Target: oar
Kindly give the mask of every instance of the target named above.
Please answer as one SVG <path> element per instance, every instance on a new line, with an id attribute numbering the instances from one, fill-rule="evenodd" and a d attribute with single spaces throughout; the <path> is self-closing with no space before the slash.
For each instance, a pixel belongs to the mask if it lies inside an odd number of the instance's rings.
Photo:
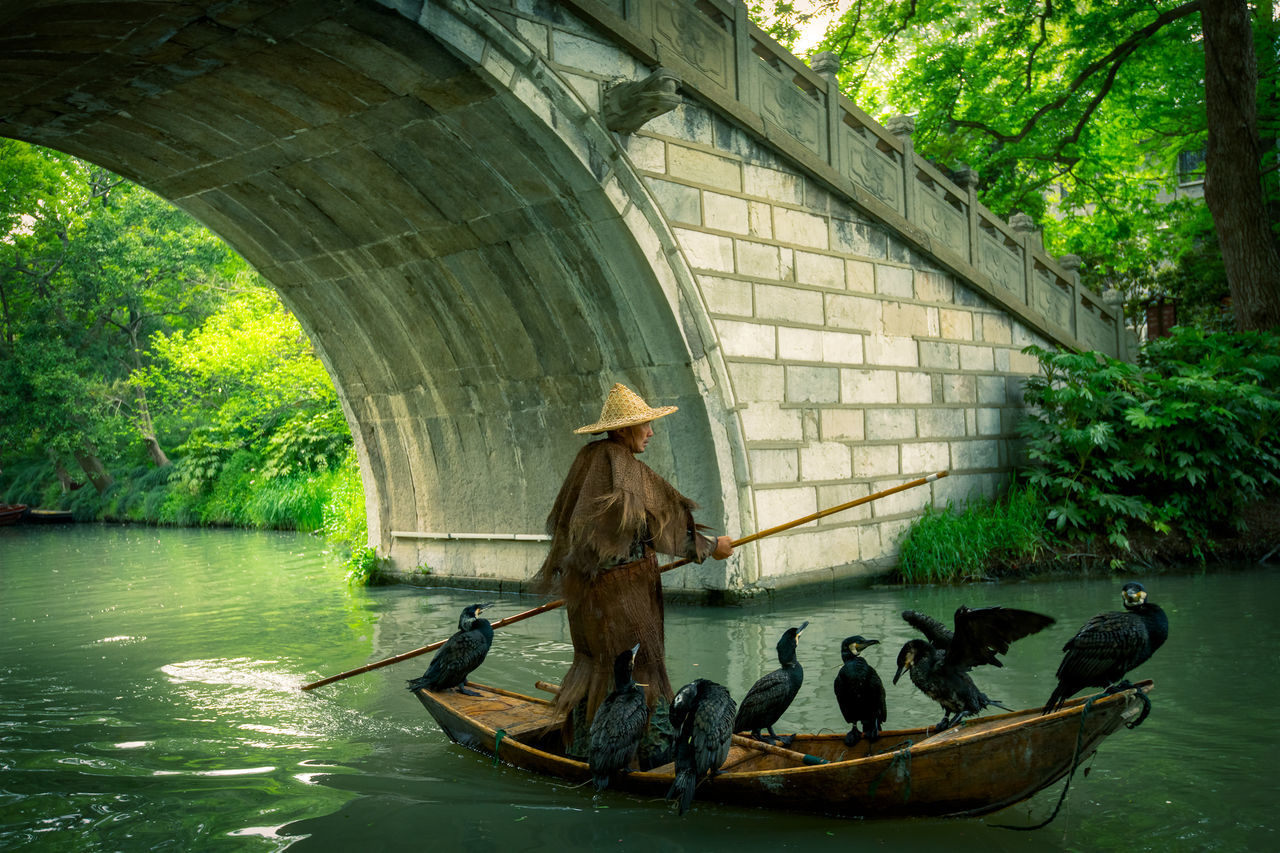
<path id="1" fill-rule="evenodd" d="M 733 548 L 739 546 L 899 492 L 933 482 L 948 475 L 948 471 L 941 471 L 836 506 L 830 507 L 780 525 L 754 533 L 732 542 Z M 425 646 L 304 685 L 300 688 L 306 691 L 376 669 L 416 657 L 441 647 L 447 640 L 440 640 Z M 491 623 L 494 630 L 563 606 L 566 602 L 562 598 Z M 660 571 L 665 572 L 693 562 L 687 557 L 660 567 Z"/>

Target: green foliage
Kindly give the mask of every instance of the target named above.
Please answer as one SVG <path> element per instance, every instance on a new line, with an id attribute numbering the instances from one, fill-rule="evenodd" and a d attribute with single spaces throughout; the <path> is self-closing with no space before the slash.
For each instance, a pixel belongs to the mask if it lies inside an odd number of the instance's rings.
<path id="1" fill-rule="evenodd" d="M 929 506 L 908 530 L 900 546 L 899 572 L 906 583 L 928 583 L 988 580 L 994 567 L 1015 566 L 1035 560 L 1044 544 L 1046 505 L 1037 491 L 1014 485 L 999 501 L 973 501 L 958 509 L 949 501 L 945 509 Z"/>
<path id="2" fill-rule="evenodd" d="M 1208 134 L 1201 21 L 1198 6 L 1179 0 L 1118 0 L 1108 3 L 1046 3 L 1041 0 L 907 0 L 891 2 L 817 0 L 810 4 L 756 0 L 748 8 L 764 28 L 785 44 L 792 44 L 805 18 L 838 11 L 815 51 L 831 51 L 841 57 L 840 84 L 854 103 L 882 121 L 898 113 L 915 117 L 914 149 L 945 172 L 968 165 L 980 174 L 979 199 L 1000 217 L 1027 212 L 1041 227 L 1050 253 L 1081 255 L 1085 283 L 1096 290 L 1119 289 L 1135 310 L 1140 298 L 1167 285 L 1225 279 L 1215 235 L 1204 241 L 1203 203 L 1187 199 L 1169 207 L 1180 190 L 1178 156 L 1204 151 Z M 1280 145 L 1280 100 L 1277 95 L 1280 19 L 1266 3 L 1251 8 L 1259 82 L 1257 93 L 1262 160 L 1241 167 L 1257 168 L 1269 197 L 1271 223 L 1280 234 Z M 1206 298 L 1195 305 L 1217 305 L 1218 298 Z"/>
<path id="3" fill-rule="evenodd" d="M 363 486 L 355 451 L 350 448 L 341 463 L 328 480 L 328 499 L 323 508 L 323 528 L 326 540 L 335 546 L 346 551 L 348 555 L 346 565 L 352 582 L 365 583 L 376 582 L 378 564 L 375 551 L 368 546 L 368 531 Z"/>
<path id="4" fill-rule="evenodd" d="M 1022 427 L 1032 468 L 1029 480 L 1049 501 L 1049 522 L 1062 534 L 1083 536 L 1103 530 L 1110 544 L 1127 551 L 1132 531 L 1145 527 L 1157 532 L 1182 531 L 1198 542 L 1207 542 L 1214 532 L 1238 526 L 1240 509 L 1275 492 L 1280 483 L 1280 335 L 1207 333 L 1180 326 L 1172 338 L 1156 340 L 1143 349 L 1139 365 L 1131 365 L 1094 353 L 1053 353 L 1032 346 L 1025 350 L 1038 356 L 1044 373 L 1027 381 L 1025 400 L 1031 408 Z"/>

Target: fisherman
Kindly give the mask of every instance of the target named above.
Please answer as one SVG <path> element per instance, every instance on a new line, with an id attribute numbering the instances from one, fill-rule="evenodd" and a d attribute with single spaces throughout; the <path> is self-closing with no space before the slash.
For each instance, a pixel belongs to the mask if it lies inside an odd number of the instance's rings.
<path id="1" fill-rule="evenodd" d="M 617 383 L 608 394 L 598 421 L 573 431 L 577 434 L 607 434 L 581 448 L 568 473 L 546 522 L 552 544 L 537 579 L 548 592 L 558 589 L 565 601 L 574 657 L 556 698 L 554 710 L 568 753 L 584 757 L 588 753 L 590 724 L 599 705 L 614 687 L 614 662 L 619 653 L 640 643 L 634 663 L 634 681 L 644 685 L 650 713 L 649 730 L 638 752 L 642 769 L 668 762 L 673 731 L 667 714 L 673 694 L 666 670 L 661 576 L 656 554 L 660 552 L 702 563 L 708 556 L 724 560 L 734 552 L 728 535 L 713 539 L 703 534 L 691 515 L 697 506 L 637 458 L 654 434 L 651 422 L 677 411 L 677 406 L 650 407 L 637 393 Z"/>

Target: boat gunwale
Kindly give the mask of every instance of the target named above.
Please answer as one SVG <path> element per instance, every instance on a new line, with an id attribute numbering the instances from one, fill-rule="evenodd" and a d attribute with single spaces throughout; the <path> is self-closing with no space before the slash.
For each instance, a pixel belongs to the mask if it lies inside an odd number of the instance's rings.
<path id="1" fill-rule="evenodd" d="M 1035 707 L 974 719 L 984 724 L 980 730 L 952 735 L 954 727 L 927 734 L 923 740 L 911 741 L 909 745 L 847 759 L 829 760 L 822 764 L 800 764 L 757 770 L 727 770 L 715 776 L 717 781 L 750 781 L 763 776 L 776 777 L 875 767 L 895 760 L 906 751 L 914 757 L 929 757 L 935 752 L 978 743 L 1008 734 L 1010 730 L 1029 726 L 1038 720 L 1064 722 L 1063 718 L 1083 715 L 1083 707 L 1090 702 L 1111 704 L 1123 700 L 1126 704 L 1130 694 L 1148 693 L 1155 684 L 1149 679 L 1135 683 L 1131 688 L 1102 696 L 1086 696 L 1069 700 L 1061 709 L 1043 715 Z M 510 741 L 529 752 L 589 773 L 589 763 L 563 754 L 543 750 L 513 736 Z M 544 699 L 475 682 L 469 682 L 469 687 L 539 705 L 550 706 L 550 702 Z M 495 740 L 498 731 L 446 702 L 433 700 L 465 719 L 470 726 L 488 733 Z M 647 771 L 631 771 L 627 776 L 639 780 L 668 781 L 674 777 L 674 771 L 655 768 Z M 880 739 L 900 737 L 929 732 L 933 726 L 881 732 Z M 843 739 L 843 733 L 797 734 L 808 739 L 831 740 Z M 501 759 L 500 748 L 496 746 L 488 753 Z M 435 696 L 432 691 L 420 690 L 415 692 Z"/>

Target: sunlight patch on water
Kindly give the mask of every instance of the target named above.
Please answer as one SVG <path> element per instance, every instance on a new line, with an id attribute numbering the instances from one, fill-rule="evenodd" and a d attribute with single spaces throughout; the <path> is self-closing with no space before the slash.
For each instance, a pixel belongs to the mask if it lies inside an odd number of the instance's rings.
<path id="1" fill-rule="evenodd" d="M 181 776 L 204 777 L 231 777 L 261 775 L 275 772 L 277 768 L 273 766 L 263 766 L 248 768 L 229 768 L 213 770 L 156 770 L 152 772 L 151 776 Z"/>

